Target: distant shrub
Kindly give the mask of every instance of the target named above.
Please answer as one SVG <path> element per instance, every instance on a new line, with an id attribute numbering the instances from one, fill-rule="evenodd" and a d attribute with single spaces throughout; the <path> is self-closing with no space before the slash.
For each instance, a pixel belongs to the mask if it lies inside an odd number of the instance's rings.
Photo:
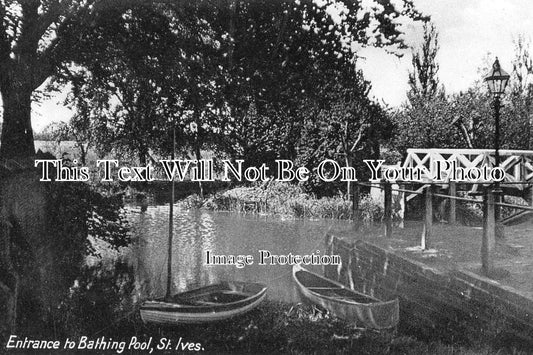
<path id="1" fill-rule="evenodd" d="M 213 210 L 219 210 L 234 211 L 244 213 L 266 213 L 276 215 L 284 215 L 297 218 L 353 219 L 352 201 L 345 199 L 341 196 L 317 198 L 313 195 L 305 192 L 301 186 L 282 182 L 272 181 L 266 184 L 247 187 L 238 187 L 210 197 L 203 203 L 203 207 Z M 381 221 L 383 214 L 383 207 L 366 195 L 360 202 L 360 206 L 363 222 L 369 224 Z"/>
<path id="2" fill-rule="evenodd" d="M 382 206 L 369 195 L 365 195 L 360 201 L 359 205 L 361 216 L 363 223 L 367 224 L 371 224 L 377 222 L 381 222 L 383 218 L 384 214 L 384 210 Z"/>

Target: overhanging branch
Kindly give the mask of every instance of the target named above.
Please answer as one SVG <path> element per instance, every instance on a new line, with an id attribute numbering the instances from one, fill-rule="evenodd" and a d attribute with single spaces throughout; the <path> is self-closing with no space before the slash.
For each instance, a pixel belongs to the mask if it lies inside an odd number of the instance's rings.
<path id="1" fill-rule="evenodd" d="M 368 124 L 364 123 L 359 127 L 358 132 L 358 136 L 356 140 L 352 146 L 350 150 L 350 153 L 354 152 L 355 150 L 358 146 L 361 141 L 363 133 L 367 127 L 367 125 Z"/>
<path id="2" fill-rule="evenodd" d="M 33 82 L 33 90 L 37 89 L 46 79 L 53 75 L 59 63 L 56 62 L 55 55 L 59 46 L 60 38 L 56 37 L 48 46 L 39 56 L 37 62 L 36 69 L 34 73 Z"/>
<path id="3" fill-rule="evenodd" d="M 0 2 L 0 82 L 5 75 L 5 70 L 7 69 L 9 62 L 9 55 L 11 51 L 11 47 L 9 39 L 7 33 L 7 24 L 3 21 L 7 14 L 4 2 Z"/>
<path id="4" fill-rule="evenodd" d="M 64 16 L 71 12 L 72 4 L 72 0 L 59 1 L 59 0 L 51 3 L 48 7 L 47 11 L 42 14 L 39 21 L 38 25 L 36 27 L 35 35 L 37 39 L 41 39 L 45 34 L 49 27 L 56 22 L 57 22 Z"/>

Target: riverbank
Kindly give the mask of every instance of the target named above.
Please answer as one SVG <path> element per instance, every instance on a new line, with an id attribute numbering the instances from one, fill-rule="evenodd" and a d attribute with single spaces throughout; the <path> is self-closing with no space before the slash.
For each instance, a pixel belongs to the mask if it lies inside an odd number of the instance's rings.
<path id="1" fill-rule="evenodd" d="M 325 353 L 368 354 L 498 354 L 514 353 L 510 350 L 492 349 L 469 338 L 468 344 L 458 342 L 454 339 L 447 339 L 452 345 L 435 341 L 437 337 L 423 339 L 417 330 L 398 329 L 400 334 L 382 333 L 354 328 L 311 307 L 299 305 L 299 298 L 286 302 L 269 300 L 247 315 L 229 321 L 206 325 L 189 325 L 172 328 L 144 325 L 136 308 L 140 300 L 146 299 L 146 288 L 152 280 L 156 287 L 165 265 L 164 250 L 166 235 L 155 227 L 162 225 L 162 230 L 166 230 L 166 206 L 161 206 L 162 219 L 156 218 L 156 207 L 150 207 L 147 213 L 134 212 L 143 222 L 144 229 L 139 231 L 149 244 L 139 244 L 148 260 L 162 262 L 144 266 L 155 272 L 150 278 L 137 278 L 132 264 L 124 260 L 113 268 L 107 268 L 104 263 L 94 266 L 93 270 L 73 288 L 63 303 L 65 307 L 58 311 L 49 327 L 41 328 L 41 337 L 61 340 L 68 338 L 77 341 L 84 336 L 95 341 L 103 338 L 123 341 L 129 344 L 134 337 L 140 342 L 152 339 L 154 348 L 163 338 L 175 344 L 180 341 L 191 344 L 199 344 L 207 354 L 249 354 L 262 353 L 321 354 Z M 276 218 L 213 213 L 208 211 L 195 210 L 180 214 L 181 208 L 174 210 L 177 225 L 175 239 L 176 246 L 181 252 L 178 258 L 183 263 L 175 265 L 175 280 L 191 282 L 191 278 L 216 277 L 213 269 L 205 268 L 193 275 L 184 265 L 201 266 L 202 257 L 194 257 L 192 250 L 204 250 L 204 242 L 209 241 L 210 247 L 225 251 L 238 250 L 237 246 L 250 239 L 254 249 L 258 247 L 275 248 L 299 252 L 296 246 L 300 242 L 306 249 L 315 243 L 306 237 L 314 230 L 323 241 L 321 221 L 285 220 L 277 225 Z M 254 279 L 269 281 L 275 276 L 277 282 L 270 282 L 269 291 L 276 298 L 290 287 L 290 274 L 288 284 L 279 279 L 284 270 L 279 266 L 268 269 L 261 267 L 254 275 Z M 92 354 L 113 354 L 117 351 L 86 351 Z M 201 224 L 186 223 L 191 218 L 196 218 Z M 228 229 L 223 227 L 215 232 L 215 226 L 239 226 Z M 295 244 L 283 244 L 286 239 L 299 241 Z M 272 237 L 279 235 L 279 226 L 284 233 L 282 238 Z M 129 352 L 124 353 L 147 354 L 147 351 Z M 143 261 L 136 258 L 135 265 L 142 265 Z M 451 333 L 445 324 L 443 334 Z M 334 224 L 352 224 L 336 220 Z M 220 218 L 228 215 L 233 215 L 233 219 Z M 216 243 L 218 234 L 222 243 Z M 168 354 L 177 352 L 168 350 Z"/>
<path id="2" fill-rule="evenodd" d="M 202 202 L 198 201 L 197 197 L 191 196 L 187 200 L 190 205 L 205 208 L 216 211 L 226 211 L 244 213 L 252 213 L 299 218 L 353 219 L 352 202 L 340 196 L 318 198 L 305 192 L 299 185 L 272 181 L 266 183 L 250 186 L 242 186 L 215 193 Z M 361 219 L 368 223 L 381 220 L 384 209 L 368 196 L 364 196 L 360 201 Z"/>
<path id="3" fill-rule="evenodd" d="M 339 353 L 452 354 L 488 354 L 496 352 L 481 345 L 468 348 L 457 344 L 450 346 L 435 342 L 419 342 L 417 333 L 410 333 L 414 338 L 403 335 L 397 337 L 354 329 L 347 325 L 339 325 L 339 321 L 320 315 L 312 309 L 297 310 L 297 314 L 308 314 L 304 319 L 294 319 L 291 309 L 294 304 L 281 304 L 274 302 L 274 306 L 266 304 L 242 319 L 206 326 L 179 327 L 175 329 L 164 329 L 143 325 L 136 313 L 123 322 L 112 334 L 97 328 L 81 334 L 96 334 L 117 339 L 126 339 L 132 336 L 144 339 L 152 338 L 157 341 L 163 337 L 175 341 L 179 339 L 192 343 L 200 343 L 208 353 L 292 353 L 301 354 L 314 353 Z M 188 252 L 181 253 L 182 259 L 190 255 L 188 247 L 194 242 L 201 242 L 207 239 L 213 244 L 214 225 L 221 224 L 209 211 L 194 211 L 201 222 L 197 229 L 183 224 L 184 220 L 178 217 L 179 231 L 183 232 L 184 243 L 180 244 L 180 237 L 176 238 L 178 249 Z M 247 237 L 241 235 L 234 239 L 240 244 L 246 240 L 252 240 L 253 247 L 257 247 L 265 238 L 266 226 L 270 226 L 274 223 L 271 219 L 253 229 L 234 220 L 222 224 L 239 225 Z M 232 229 L 227 232 L 216 231 L 216 235 L 224 236 L 224 244 L 230 251 L 237 250 L 236 244 L 228 244 L 228 236 L 240 232 Z M 289 233 L 300 241 L 309 234 L 309 229 L 317 229 L 314 225 L 297 233 Z M 262 221 L 267 217 L 237 216 L 235 217 Z M 292 250 L 292 246 L 281 245 L 280 250 Z M 160 224 L 160 220 L 155 220 L 153 225 L 147 225 L 151 231 L 155 225 Z M 195 264 L 186 258 L 186 264 L 199 265 L 200 257 Z M 176 277 L 180 280 L 191 279 L 189 275 Z M 284 224 L 295 222 L 310 223 L 307 221 L 285 221 Z M 150 253 L 150 259 L 163 259 Z M 203 250 L 205 244 L 200 243 L 197 249 Z M 181 267 L 177 266 L 178 273 L 186 271 Z M 164 245 L 156 239 L 154 244 Z M 160 271 L 162 267 L 157 266 L 153 269 Z M 344 221 L 336 221 L 333 223 L 344 223 Z M 91 315 L 96 312 L 84 312 Z M 108 324 L 108 322 L 99 322 L 99 324 Z M 263 274 L 259 279 L 265 279 Z M 262 239 L 255 239 L 258 235 Z M 158 232 L 154 234 L 165 234 Z"/>
<path id="4" fill-rule="evenodd" d="M 435 342 L 427 343 L 419 341 L 412 337 L 395 334 L 391 331 L 377 331 L 355 328 L 349 324 L 334 318 L 315 307 L 299 304 L 294 305 L 267 300 L 254 310 L 243 316 L 226 321 L 203 325 L 183 325 L 170 328 L 143 324 L 139 317 L 138 312 L 99 333 L 99 337 L 123 339 L 128 345 L 133 335 L 137 337 L 139 344 L 150 340 L 156 354 L 174 354 L 178 343 L 196 347 L 203 353 L 214 354 L 262 354 L 269 353 L 292 354 L 447 354 L 493 354 L 492 350 L 482 345 L 478 347 L 466 347 Z M 162 340 L 164 344 L 171 344 L 171 348 L 158 351 L 157 346 Z M 130 353 L 146 353 L 150 350 Z M 505 351 L 500 351 L 499 354 L 505 354 Z"/>

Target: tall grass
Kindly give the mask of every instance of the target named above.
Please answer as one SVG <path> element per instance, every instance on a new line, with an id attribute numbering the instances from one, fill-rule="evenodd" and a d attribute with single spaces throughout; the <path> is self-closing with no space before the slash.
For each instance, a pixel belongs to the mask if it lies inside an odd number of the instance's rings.
<path id="1" fill-rule="evenodd" d="M 494 350 L 488 344 L 478 347 L 445 344 L 440 342 L 423 342 L 411 336 L 401 335 L 391 330 L 385 331 L 365 330 L 336 318 L 319 307 L 301 304 L 294 305 L 267 300 L 255 309 L 242 316 L 215 323 L 183 325 L 172 327 L 160 327 L 142 323 L 136 313 L 132 319 L 109 327 L 106 331 L 106 336 L 118 339 L 134 335 L 143 340 L 153 336 L 157 339 L 166 338 L 175 341 L 180 338 L 188 342 L 200 342 L 206 353 L 213 354 L 348 354 L 377 354 L 438 355 L 467 354 L 472 355 L 505 354 L 509 353 L 524 354 L 517 351 Z M 175 350 L 156 353 L 175 354 Z"/>
<path id="2" fill-rule="evenodd" d="M 292 184 L 272 181 L 267 184 L 244 187 L 239 187 L 216 194 L 208 199 L 203 205 L 209 209 L 241 212 L 290 216 L 296 218 L 319 218 L 342 219 L 353 219 L 352 202 L 340 196 L 328 197 L 318 199 L 314 196 L 304 192 L 300 186 Z M 380 221 L 383 215 L 383 209 L 368 196 L 364 196 L 360 203 L 361 214 L 363 221 L 369 223 Z"/>

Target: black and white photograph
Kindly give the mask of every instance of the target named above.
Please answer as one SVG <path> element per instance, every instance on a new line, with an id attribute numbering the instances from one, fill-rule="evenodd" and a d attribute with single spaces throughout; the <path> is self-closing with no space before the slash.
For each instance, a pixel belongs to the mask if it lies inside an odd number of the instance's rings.
<path id="1" fill-rule="evenodd" d="M 533 354 L 533 3 L 523 0 L 0 0 L 0 354 L 429 354 L 444 355 Z"/>

